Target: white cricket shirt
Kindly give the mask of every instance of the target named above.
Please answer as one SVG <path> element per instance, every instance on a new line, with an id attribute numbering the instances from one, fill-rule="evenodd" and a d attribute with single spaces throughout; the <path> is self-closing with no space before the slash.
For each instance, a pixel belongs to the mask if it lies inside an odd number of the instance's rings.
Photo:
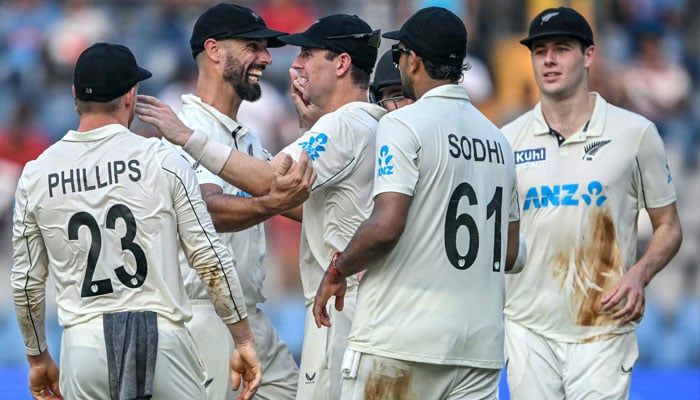
<path id="1" fill-rule="evenodd" d="M 184 160 L 155 139 L 147 139 L 130 132 L 122 125 L 113 124 L 88 132 L 69 131 L 61 140 L 50 147 L 36 160 L 27 164 L 20 178 L 16 194 L 13 226 L 14 262 L 11 278 L 18 317 L 28 354 L 36 354 L 45 348 L 44 326 L 33 326 L 36 320 L 43 321 L 44 289 L 48 272 L 55 276 L 59 323 L 68 326 L 84 322 L 104 313 L 151 310 L 175 322 L 190 320 L 191 312 L 179 271 L 178 250 L 180 243 L 189 260 L 211 284 L 217 293 L 217 310 L 225 322 L 233 323 L 246 315 L 232 259 L 216 235 L 205 205 L 201 199 L 194 174 Z"/>
<path id="2" fill-rule="evenodd" d="M 297 160 L 303 149 L 309 153 L 317 177 L 310 196 L 304 204 L 300 250 L 300 271 L 303 290 L 307 305 L 312 303 L 324 273 L 334 253 L 344 249 L 359 226 L 371 213 L 373 202 L 371 195 L 374 171 L 374 149 L 377 121 L 386 113 L 385 109 L 373 104 L 361 102 L 351 102 L 320 118 L 312 128 L 282 150 Z M 352 277 L 348 279 L 348 286 L 357 286 L 357 279 Z"/>
<path id="3" fill-rule="evenodd" d="M 258 159 L 269 160 L 271 155 L 262 146 L 257 136 L 235 121 L 212 106 L 205 103 L 198 97 L 192 94 L 182 95 L 183 107 L 178 116 L 188 127 L 206 133 L 214 140 Z M 263 293 L 263 286 L 266 273 L 265 257 L 267 252 L 265 237 L 264 224 L 259 224 L 238 232 L 219 232 L 218 234 L 224 244 L 228 247 L 236 261 L 236 267 L 247 305 L 253 305 L 265 302 L 266 298 Z M 178 149 L 195 168 L 199 184 L 213 184 L 222 188 L 224 194 L 243 197 L 251 197 L 251 195 L 230 184 L 200 165 L 196 164 L 194 159 L 179 148 Z M 192 299 L 207 299 L 206 291 L 197 277 L 188 266 L 182 265 L 183 276 L 188 294 Z"/>
<path id="4" fill-rule="evenodd" d="M 359 287 L 357 308 L 348 346 L 355 350 L 380 356 L 424 363 L 498 369 L 503 365 L 503 338 L 504 276 L 508 223 L 518 220 L 518 213 L 514 161 L 508 142 L 498 129 L 472 105 L 464 89 L 457 85 L 443 85 L 428 91 L 415 103 L 388 114 L 380 121 L 377 134 L 374 195 L 389 192 L 401 193 L 413 197 L 404 231 L 393 249 L 366 272 Z"/>
<path id="5" fill-rule="evenodd" d="M 636 261 L 638 211 L 643 208 L 661 207 L 672 203 L 676 198 L 662 141 L 654 125 L 645 118 L 607 103 L 598 93 L 591 93 L 595 98 L 594 112 L 587 126 L 559 145 L 545 121 L 540 104 L 502 129 L 513 146 L 516 163 L 521 210 L 520 228 L 528 243 L 528 262 L 522 273 L 508 277 L 507 290 L 506 316 L 536 333 L 557 341 L 584 342 L 634 330 L 637 322 L 620 326 L 602 311 L 600 303 L 606 292 Z"/>

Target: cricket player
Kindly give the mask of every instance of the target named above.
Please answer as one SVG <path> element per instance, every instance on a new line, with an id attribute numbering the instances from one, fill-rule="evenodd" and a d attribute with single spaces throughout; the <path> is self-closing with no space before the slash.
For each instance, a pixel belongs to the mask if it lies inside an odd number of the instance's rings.
<path id="1" fill-rule="evenodd" d="M 196 171 L 202 195 L 219 236 L 235 257 L 251 326 L 256 336 L 257 353 L 263 367 L 263 380 L 255 398 L 262 400 L 294 399 L 297 391 L 298 368 L 289 349 L 279 336 L 270 319 L 257 305 L 266 301 L 263 289 L 266 272 L 266 242 L 263 222 L 272 216 L 292 210 L 309 197 L 313 170 L 307 157 L 292 165 L 285 178 L 300 177 L 298 184 L 283 188 L 271 182 L 277 177 L 269 163 L 271 156 L 261 144 L 258 136 L 237 121 L 238 111 L 243 101 L 257 101 L 261 95 L 260 79 L 265 69 L 272 61 L 268 48 L 284 46 L 277 38 L 285 33 L 269 29 L 262 18 L 247 7 L 226 3 L 219 3 L 205 10 L 196 21 L 191 36 L 190 45 L 198 70 L 195 92 L 182 96 L 183 107 L 178 117 L 189 127 L 207 134 L 209 139 L 230 147 L 239 155 L 250 156 L 250 160 L 237 168 L 237 174 L 247 176 L 250 182 L 237 179 L 228 183 L 178 148 Z M 181 255 L 181 266 L 187 292 L 193 304 L 193 318 L 187 325 L 203 355 L 208 370 L 212 371 L 207 389 L 210 399 L 233 399 L 237 395 L 232 390 L 227 368 L 229 355 L 234 346 L 224 324 L 220 321 L 202 283 L 187 265 L 187 260 Z M 251 163 L 262 166 L 256 174 L 247 166 Z"/>
<path id="2" fill-rule="evenodd" d="M 399 41 L 392 47 L 393 61 L 399 68 L 404 95 L 415 102 L 387 114 L 380 120 L 376 140 L 374 179 L 374 207 L 371 215 L 358 229 L 342 253 L 332 259 L 316 295 L 313 313 L 317 324 L 332 327 L 335 322 L 328 315 L 326 303 L 335 294 L 335 308 L 343 310 L 348 278 L 364 270 L 357 298 L 357 306 L 345 359 L 342 365 L 342 400 L 364 400 L 368 394 L 383 399 L 497 399 L 500 373 L 503 363 L 503 311 L 505 292 L 504 273 L 515 267 L 519 248 L 517 196 L 513 155 L 506 139 L 494 125 L 471 104 L 465 90 L 458 83 L 462 76 L 467 45 L 467 31 L 459 17 L 444 8 L 430 7 L 416 12 L 398 31 L 385 33 L 384 37 Z"/>
<path id="3" fill-rule="evenodd" d="M 505 309 L 506 329 L 507 378 L 512 399 L 628 399 L 631 373 L 638 356 L 636 328 L 644 313 L 644 288 L 678 251 L 682 238 L 675 193 L 662 140 L 654 124 L 645 118 L 610 104 L 599 94 L 589 90 L 588 74 L 596 53 L 592 29 L 584 17 L 572 8 L 560 7 L 543 10 L 531 22 L 529 36 L 520 42 L 530 49 L 535 79 L 540 91 L 540 102 L 532 109 L 502 128 L 514 150 L 521 210 L 521 229 L 529 244 L 529 262 L 522 273 L 508 278 Z M 651 241 L 641 257 L 637 259 L 637 221 L 640 209 L 646 209 L 654 229 Z"/>
<path id="4" fill-rule="evenodd" d="M 300 270 L 307 309 L 297 400 L 336 399 L 340 397 L 340 368 L 353 313 L 357 277 L 350 281 L 345 310 L 331 313 L 335 322 L 333 330 L 319 329 L 314 326 L 311 308 L 316 289 L 333 254 L 343 249 L 361 222 L 368 217 L 372 207 L 371 188 L 373 178 L 374 136 L 378 121 L 387 111 L 367 102 L 370 75 L 376 60 L 380 40 L 379 31 L 375 31 L 358 16 L 335 14 L 320 19 L 304 32 L 277 38 L 282 42 L 300 47 L 300 53 L 292 65 L 292 99 L 300 114 L 300 124 L 306 132 L 279 153 L 288 154 L 298 161 L 310 156 L 316 176 L 309 199 L 304 203 L 300 257 Z M 173 117 L 171 109 L 155 98 L 142 96 L 137 111 L 143 120 L 154 125 L 172 142 L 180 145 L 197 160 L 229 183 L 234 179 L 241 161 L 250 165 L 249 179 L 263 170 L 229 147 L 208 139 L 202 132 L 185 127 Z"/>
<path id="5" fill-rule="evenodd" d="M 80 125 L 26 166 L 18 183 L 13 223 L 14 262 L 11 279 L 16 312 L 30 366 L 29 387 L 35 399 L 118 399 L 123 398 L 206 399 L 205 384 L 209 377 L 185 323 L 192 315 L 178 266 L 178 250 L 180 246 L 201 279 L 220 319 L 225 323 L 237 346 L 230 359 L 234 387 L 239 385 L 242 374 L 244 390 L 239 399 L 251 399 L 261 380 L 261 369 L 233 259 L 218 238 L 198 189 L 195 174 L 181 156 L 163 146 L 159 140 L 143 138 L 128 131 L 134 117 L 138 84 L 152 74 L 138 66 L 132 53 L 122 45 L 99 43 L 88 48 L 79 56 L 74 73 L 74 92 Z M 64 327 L 59 370 L 48 352 L 45 334 L 45 286 L 48 273 L 55 276 L 59 322 Z"/>
<path id="6" fill-rule="evenodd" d="M 375 68 L 374 77 L 370 87 L 370 100 L 374 103 L 384 108 L 389 112 L 393 111 L 406 105 L 414 103 L 411 99 L 406 98 L 403 94 L 400 75 L 398 68 L 394 65 L 392 57 L 392 50 L 389 49 L 380 57 Z"/>

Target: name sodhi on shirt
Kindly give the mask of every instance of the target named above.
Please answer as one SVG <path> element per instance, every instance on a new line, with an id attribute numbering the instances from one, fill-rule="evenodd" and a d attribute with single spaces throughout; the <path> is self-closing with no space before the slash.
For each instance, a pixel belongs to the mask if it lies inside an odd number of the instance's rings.
<path id="1" fill-rule="evenodd" d="M 104 166 L 96 165 L 91 168 L 73 168 L 51 173 L 47 175 L 49 193 L 50 197 L 54 197 L 54 191 L 59 191 L 63 194 L 85 192 L 94 190 L 115 184 L 119 184 L 119 180 L 127 178 L 133 182 L 139 181 L 142 175 L 139 161 L 135 159 L 131 159 L 127 161 L 119 160 L 107 162 Z"/>
<path id="2" fill-rule="evenodd" d="M 459 137 L 454 134 L 449 134 L 448 139 L 450 147 L 449 154 L 454 158 L 462 158 L 469 160 L 480 162 L 486 161 L 492 163 L 505 164 L 505 161 L 501 145 L 499 142 L 487 139 L 471 138 L 464 136 Z"/>

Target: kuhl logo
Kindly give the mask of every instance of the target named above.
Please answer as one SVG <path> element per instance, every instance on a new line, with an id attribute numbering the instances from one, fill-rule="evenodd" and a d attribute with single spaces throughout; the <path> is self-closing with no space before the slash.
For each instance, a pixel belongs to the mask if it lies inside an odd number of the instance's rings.
<path id="1" fill-rule="evenodd" d="M 531 163 L 535 163 L 542 162 L 546 161 L 546 148 L 537 148 L 535 149 L 528 149 L 514 152 L 515 162 L 516 165 L 520 164 Z"/>
<path id="2" fill-rule="evenodd" d="M 592 181 L 586 187 L 586 192 L 579 194 L 580 185 L 575 183 L 549 186 L 533 187 L 527 190 L 523 208 L 524 212 L 532 208 L 537 209 L 542 208 L 564 206 L 579 206 L 581 201 L 588 206 L 593 205 L 599 207 L 608 199 L 603 193 L 603 185 L 597 181 Z"/>
<path id="3" fill-rule="evenodd" d="M 307 151 L 312 161 L 313 161 L 320 156 L 320 153 L 326 151 L 326 147 L 324 146 L 328 141 L 328 136 L 324 133 L 320 133 L 315 136 L 311 136 L 307 142 L 303 142 L 299 143 L 302 148 Z"/>
<path id="4" fill-rule="evenodd" d="M 378 159 L 378 172 L 377 176 L 379 177 L 387 175 L 393 175 L 394 166 L 389 164 L 393 161 L 393 156 L 389 154 L 389 148 L 386 144 L 380 148 L 380 156 Z"/>

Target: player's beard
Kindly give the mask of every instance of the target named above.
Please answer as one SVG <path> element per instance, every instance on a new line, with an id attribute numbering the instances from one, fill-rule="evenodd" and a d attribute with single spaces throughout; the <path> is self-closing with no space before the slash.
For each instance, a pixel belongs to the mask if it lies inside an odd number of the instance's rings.
<path id="1" fill-rule="evenodd" d="M 261 96 L 261 88 L 259 84 L 255 83 L 250 83 L 248 80 L 248 70 L 252 67 L 264 69 L 265 65 L 251 65 L 250 67 L 246 68 L 236 59 L 230 54 L 227 54 L 226 63 L 224 67 L 223 77 L 224 81 L 230 83 L 238 96 L 243 100 L 252 102 L 258 100 Z"/>
<path id="2" fill-rule="evenodd" d="M 407 98 L 416 101 L 416 97 L 415 92 L 413 81 L 409 77 L 404 75 L 405 74 L 401 74 L 401 82 L 403 95 Z"/>

